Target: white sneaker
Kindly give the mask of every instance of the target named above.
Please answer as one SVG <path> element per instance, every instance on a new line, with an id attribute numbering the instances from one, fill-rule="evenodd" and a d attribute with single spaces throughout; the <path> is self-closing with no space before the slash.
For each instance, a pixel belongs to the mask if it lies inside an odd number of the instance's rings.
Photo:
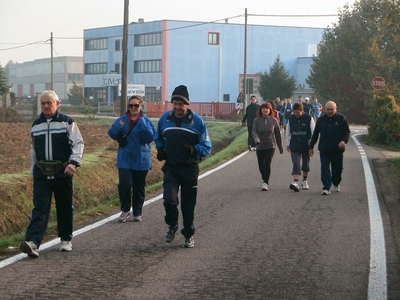
<path id="1" fill-rule="evenodd" d="M 303 180 L 301 186 L 302 184 L 302 189 L 305 190 L 309 190 L 309 186 L 307 180 Z"/>
<path id="2" fill-rule="evenodd" d="M 268 191 L 268 184 L 264 182 L 262 185 L 262 191 Z"/>
<path id="3" fill-rule="evenodd" d="M 294 182 L 290 184 L 289 188 L 294 191 L 297 192 L 301 191 L 300 190 L 299 186 L 297 182 L 298 181 L 294 181 Z"/>
<path id="4" fill-rule="evenodd" d="M 68 252 L 72 251 L 72 245 L 71 241 L 61 241 L 60 252 Z"/>
<path id="5" fill-rule="evenodd" d="M 130 212 L 129 211 L 127 212 L 122 211 L 118 219 L 118 220 L 120 223 L 124 223 L 128 220 L 130 216 Z"/>
<path id="6" fill-rule="evenodd" d="M 340 192 L 340 186 L 339 185 L 337 186 L 333 186 L 333 190 L 331 191 L 336 192 Z"/>
<path id="7" fill-rule="evenodd" d="M 251 150 L 252 151 L 256 151 L 256 147 L 252 147 Z"/>
<path id="8" fill-rule="evenodd" d="M 25 241 L 20 244 L 20 250 L 28 255 L 28 257 L 32 258 L 36 258 L 40 256 L 39 255 L 38 248 L 34 242 L 30 241 Z"/>
<path id="9" fill-rule="evenodd" d="M 330 191 L 325 189 L 324 189 L 321 194 L 322 195 L 329 195 L 330 193 Z"/>
<path id="10" fill-rule="evenodd" d="M 133 221 L 136 222 L 141 222 L 142 221 L 142 217 L 140 216 L 134 216 L 134 217 Z"/>

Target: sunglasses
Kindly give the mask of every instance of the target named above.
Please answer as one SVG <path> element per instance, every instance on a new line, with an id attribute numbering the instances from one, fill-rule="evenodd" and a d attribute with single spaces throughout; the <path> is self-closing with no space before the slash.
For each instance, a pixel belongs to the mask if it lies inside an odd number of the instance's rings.
<path id="1" fill-rule="evenodd" d="M 129 104 L 128 107 L 130 108 L 134 108 L 132 107 L 137 108 L 138 108 L 141 106 L 138 104 Z"/>

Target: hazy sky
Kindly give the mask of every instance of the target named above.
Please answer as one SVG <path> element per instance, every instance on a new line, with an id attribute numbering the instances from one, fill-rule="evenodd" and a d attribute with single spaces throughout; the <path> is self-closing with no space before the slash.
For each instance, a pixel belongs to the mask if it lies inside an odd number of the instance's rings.
<path id="1" fill-rule="evenodd" d="M 52 31 L 54 39 L 54 57 L 61 56 L 83 56 L 83 30 L 92 28 L 123 25 L 124 0 L 0 0 L 0 64 L 4 67 L 9 60 L 20 63 L 40 58 L 47 58 L 51 56 L 49 40 Z M 352 6 L 356 0 L 252 0 L 244 1 L 204 0 L 200 1 L 188 0 L 169 0 L 139 1 L 129 0 L 129 22 L 136 22 L 140 17 L 146 21 L 165 20 L 185 20 L 210 22 L 228 18 L 230 23 L 244 23 L 244 15 L 246 7 L 248 15 L 264 15 L 262 16 L 248 16 L 248 24 L 254 24 L 315 27 L 324 28 L 337 21 L 338 17 L 274 17 L 278 15 L 337 15 L 346 3 Z"/>

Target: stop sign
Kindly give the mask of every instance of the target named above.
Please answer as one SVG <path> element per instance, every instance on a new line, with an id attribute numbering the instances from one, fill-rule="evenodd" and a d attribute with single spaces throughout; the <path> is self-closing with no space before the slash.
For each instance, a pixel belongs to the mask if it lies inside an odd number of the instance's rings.
<path id="1" fill-rule="evenodd" d="M 377 90 L 380 90 L 385 83 L 385 81 L 383 77 L 379 76 L 378 76 L 374 78 L 373 78 L 371 83 L 373 88 Z"/>

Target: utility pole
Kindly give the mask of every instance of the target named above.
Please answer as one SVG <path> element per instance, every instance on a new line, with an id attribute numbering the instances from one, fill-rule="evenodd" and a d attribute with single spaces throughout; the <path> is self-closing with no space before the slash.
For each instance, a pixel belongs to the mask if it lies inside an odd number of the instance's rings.
<path id="1" fill-rule="evenodd" d="M 243 110 L 244 113 L 247 105 L 247 8 L 245 8 L 245 22 L 244 41 L 244 70 L 243 89 L 243 96 L 244 94 L 243 103 L 244 101 Z"/>
<path id="2" fill-rule="evenodd" d="M 54 73 L 53 56 L 53 32 L 51 32 L 50 44 L 51 46 L 51 76 L 50 74 L 51 78 L 51 84 L 50 89 L 53 90 L 54 82 Z"/>
<path id="3" fill-rule="evenodd" d="M 124 15 L 123 36 L 122 45 L 123 49 L 122 62 L 122 72 L 121 95 L 121 106 L 120 115 L 122 116 L 125 112 L 127 108 L 127 73 L 128 51 L 128 46 L 129 12 L 129 0 L 124 0 Z"/>

